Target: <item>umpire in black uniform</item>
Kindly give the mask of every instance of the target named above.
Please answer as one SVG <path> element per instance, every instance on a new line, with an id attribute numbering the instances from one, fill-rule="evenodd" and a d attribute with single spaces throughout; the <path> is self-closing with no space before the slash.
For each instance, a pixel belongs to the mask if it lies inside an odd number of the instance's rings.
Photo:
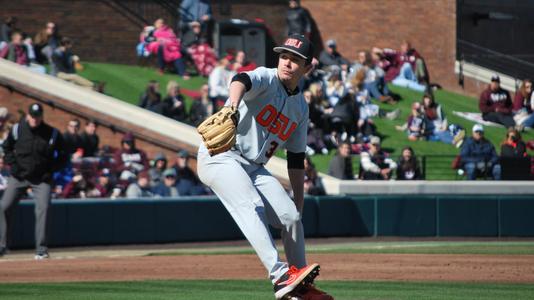
<path id="1" fill-rule="evenodd" d="M 62 136 L 58 130 L 50 126 L 43 121 L 43 108 L 38 102 L 29 106 L 28 114 L 18 123 L 14 125 L 3 145 L 5 153 L 5 163 L 11 166 L 11 175 L 8 180 L 8 185 L 0 202 L 0 256 L 5 255 L 8 228 L 6 218 L 11 214 L 12 210 L 29 187 L 31 187 L 35 203 L 35 230 L 36 252 L 35 259 L 48 259 L 47 237 L 48 217 L 51 199 L 52 177 L 53 172 L 62 168 L 66 161 L 67 157 L 63 149 L 63 143 Z"/>

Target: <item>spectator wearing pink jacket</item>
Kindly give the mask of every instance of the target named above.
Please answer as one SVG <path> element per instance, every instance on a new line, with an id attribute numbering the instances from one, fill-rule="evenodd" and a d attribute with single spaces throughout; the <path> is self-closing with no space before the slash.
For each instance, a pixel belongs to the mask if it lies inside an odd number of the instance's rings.
<path id="1" fill-rule="evenodd" d="M 163 19 L 157 19 L 154 24 L 155 29 L 153 33 L 155 40 L 148 44 L 147 48 L 150 53 L 158 56 L 158 64 L 160 69 L 160 73 L 163 73 L 164 69 L 167 64 L 173 64 L 174 67 L 177 74 L 186 79 L 190 78 L 186 73 L 186 68 L 182 57 L 180 41 L 176 36 L 173 30 L 165 24 Z"/>

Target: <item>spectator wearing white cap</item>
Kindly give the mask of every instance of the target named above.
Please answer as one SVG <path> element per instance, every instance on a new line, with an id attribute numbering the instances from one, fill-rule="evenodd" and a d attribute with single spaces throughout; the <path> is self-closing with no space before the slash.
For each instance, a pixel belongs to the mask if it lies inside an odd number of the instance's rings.
<path id="1" fill-rule="evenodd" d="M 373 136 L 370 140 L 368 152 L 363 152 L 361 155 L 361 165 L 360 163 L 361 171 L 361 179 L 368 180 L 387 180 L 391 179 L 393 174 L 397 167 L 396 163 L 393 159 L 389 158 L 387 153 L 384 152 L 381 148 L 381 141 L 379 137 Z"/>
<path id="2" fill-rule="evenodd" d="M 479 99 L 479 108 L 482 114 L 483 120 L 501 124 L 508 128 L 516 126 L 512 113 L 513 103 L 509 92 L 500 86 L 500 77 L 497 75 L 492 75 L 491 82 L 488 86 L 487 89 L 482 92 Z"/>
<path id="3" fill-rule="evenodd" d="M 484 127 L 480 124 L 475 124 L 472 129 L 472 137 L 467 138 L 463 145 L 460 153 L 462 168 L 466 172 L 467 180 L 475 180 L 478 175 L 487 175 L 492 176 L 494 180 L 500 180 L 501 176 L 501 168 L 497 154 L 494 146 L 491 142 L 484 138 Z"/>

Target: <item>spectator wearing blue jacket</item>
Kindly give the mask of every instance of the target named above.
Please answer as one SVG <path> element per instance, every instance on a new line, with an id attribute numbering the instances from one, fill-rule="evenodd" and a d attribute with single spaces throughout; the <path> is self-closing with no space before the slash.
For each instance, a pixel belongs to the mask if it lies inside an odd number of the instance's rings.
<path id="1" fill-rule="evenodd" d="M 154 195 L 162 197 L 176 197 L 180 196 L 191 195 L 192 185 L 190 181 L 186 180 L 177 180 L 177 174 L 175 168 L 167 168 L 163 173 L 163 181 L 153 188 Z"/>
<path id="2" fill-rule="evenodd" d="M 460 154 L 462 163 L 468 180 L 475 180 L 476 178 L 477 172 L 491 174 L 494 180 L 500 180 L 501 176 L 501 167 L 499 163 L 499 159 L 494 146 L 491 142 L 484 138 L 484 130 L 483 126 L 479 124 L 475 124 L 472 129 L 473 135 L 467 139 L 462 148 Z"/>

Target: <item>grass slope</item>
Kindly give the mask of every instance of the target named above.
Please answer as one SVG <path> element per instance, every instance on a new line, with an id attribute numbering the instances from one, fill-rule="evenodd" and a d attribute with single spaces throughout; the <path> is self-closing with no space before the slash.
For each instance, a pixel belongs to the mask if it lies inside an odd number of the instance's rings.
<path id="1" fill-rule="evenodd" d="M 401 115 L 399 119 L 394 121 L 379 119 L 375 120 L 380 133 L 383 137 L 383 147 L 395 158 L 399 157 L 402 147 L 410 145 L 419 156 L 427 155 L 427 179 L 435 180 L 452 179 L 456 178 L 455 172 L 450 167 L 453 156 L 458 154 L 460 150 L 453 146 L 438 142 L 419 141 L 413 142 L 408 141 L 405 133 L 396 130 L 394 125 L 400 125 L 405 122 L 410 112 L 410 106 L 415 101 L 420 101 L 422 94 L 411 90 L 395 87 L 390 87 L 392 91 L 399 94 L 404 99 L 396 105 L 380 104 L 381 108 L 388 110 L 392 110 L 397 107 L 401 109 Z M 160 84 L 160 92 L 165 95 L 165 88 L 168 80 L 175 80 L 185 89 L 198 90 L 202 84 L 206 82 L 206 78 L 194 77 L 187 81 L 182 80 L 179 76 L 172 74 L 159 75 L 154 67 L 144 67 L 97 63 L 86 63 L 80 75 L 94 81 L 106 81 L 106 91 L 109 95 L 136 105 L 139 97 L 144 90 L 149 80 L 157 80 Z M 467 134 L 470 135 L 470 130 L 474 123 L 453 115 L 451 111 L 469 111 L 474 112 L 478 111 L 478 103 L 476 99 L 443 90 L 435 91 L 436 99 L 443 107 L 449 122 L 458 124 L 467 129 Z M 505 128 L 486 127 L 486 137 L 493 142 L 499 152 L 501 143 L 505 135 Z M 312 159 L 319 171 L 327 172 L 329 162 L 334 153 L 327 155 L 315 155 Z M 523 134 L 524 141 L 534 139 L 534 130 Z M 355 158 L 354 163 L 355 171 L 359 170 L 359 162 Z M 192 102 L 188 98 L 187 104 L 188 108 Z M 283 153 L 278 152 L 278 156 L 284 157 Z M 445 157 L 437 157 L 442 154 Z"/>
<path id="2" fill-rule="evenodd" d="M 75 299 L 80 300 L 130 300 L 143 299 L 164 300 L 168 299 L 177 300 L 227 300 L 241 299 L 254 300 L 272 300 L 273 296 L 269 282 L 265 280 L 251 280 L 247 281 L 239 280 L 223 281 L 205 280 L 201 281 L 189 280 L 180 281 L 158 281 L 95 283 L 0 284 L 0 295 L 3 300 L 24 300 L 28 299 L 51 300 Z M 372 282 L 320 281 L 318 286 L 334 296 L 336 300 L 374 299 L 429 300 L 471 300 L 475 299 L 494 300 L 511 299 L 518 300 L 531 298 L 534 293 L 534 285 L 518 284 L 478 284 L 456 283 Z"/>

